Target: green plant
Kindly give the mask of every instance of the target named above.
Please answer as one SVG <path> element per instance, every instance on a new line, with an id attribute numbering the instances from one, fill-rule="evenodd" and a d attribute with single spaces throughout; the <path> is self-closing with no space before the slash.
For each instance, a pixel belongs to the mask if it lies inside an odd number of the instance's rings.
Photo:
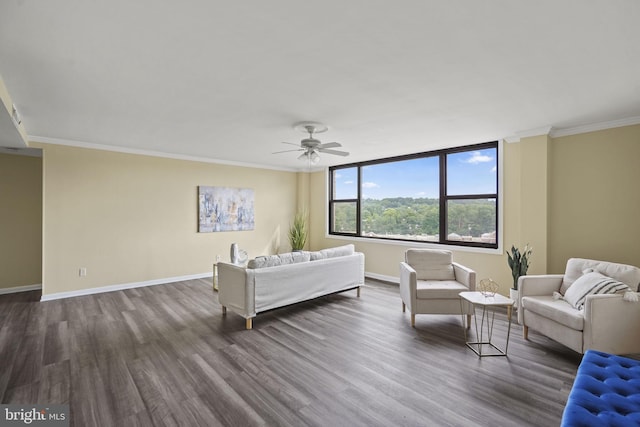
<path id="1" fill-rule="evenodd" d="M 512 245 L 511 252 L 507 252 L 508 260 L 508 264 L 511 269 L 512 273 L 513 281 L 513 289 L 518 291 L 518 281 L 519 277 L 526 274 L 530 265 L 530 258 L 532 254 L 532 249 L 527 243 L 524 249 L 521 253 L 519 249 Z"/>
<path id="2" fill-rule="evenodd" d="M 295 216 L 293 222 L 290 226 L 289 231 L 289 240 L 293 251 L 298 251 L 303 249 L 307 240 L 308 234 L 306 219 L 306 214 L 303 212 L 298 212 Z"/>

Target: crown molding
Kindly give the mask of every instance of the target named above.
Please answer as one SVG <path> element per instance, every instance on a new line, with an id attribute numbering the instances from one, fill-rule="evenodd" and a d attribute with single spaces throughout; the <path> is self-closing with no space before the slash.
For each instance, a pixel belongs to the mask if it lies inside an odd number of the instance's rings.
<path id="1" fill-rule="evenodd" d="M 504 140 L 509 143 L 513 143 L 520 142 L 522 138 L 544 135 L 550 135 L 553 129 L 552 125 L 522 131 L 516 132 L 513 136 L 505 137 Z"/>
<path id="2" fill-rule="evenodd" d="M 635 125 L 640 124 L 640 116 L 628 118 L 590 124 L 566 128 L 556 128 L 552 129 L 550 136 L 554 138 L 579 134 L 614 128 Z"/>
<path id="3" fill-rule="evenodd" d="M 290 172 L 300 172 L 300 169 L 289 168 L 269 166 L 256 164 L 201 157 L 147 150 L 101 144 L 90 143 L 86 142 L 65 139 L 45 137 L 34 135 L 28 135 L 28 141 L 45 144 L 58 145 L 98 150 L 122 153 L 148 156 L 206 163 L 220 164 L 258 169 L 263 169 Z"/>
<path id="4" fill-rule="evenodd" d="M 534 136 L 547 135 L 552 138 L 574 135 L 609 129 L 640 124 L 640 116 L 636 116 L 627 118 L 589 124 L 572 127 L 560 128 L 549 126 L 518 132 L 511 136 L 505 137 L 504 140 L 509 143 L 513 143 L 520 142 L 522 138 L 530 137 Z"/>

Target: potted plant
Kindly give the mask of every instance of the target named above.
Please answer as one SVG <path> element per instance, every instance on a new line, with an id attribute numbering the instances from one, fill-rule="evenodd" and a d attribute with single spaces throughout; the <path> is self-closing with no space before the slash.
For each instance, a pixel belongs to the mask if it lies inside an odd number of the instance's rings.
<path id="1" fill-rule="evenodd" d="M 302 212 L 297 212 L 294 218 L 293 224 L 290 225 L 289 230 L 289 239 L 292 251 L 301 251 L 304 247 L 307 241 L 308 233 L 306 218 L 306 214 Z"/>
<path id="2" fill-rule="evenodd" d="M 517 308 L 518 294 L 518 280 L 520 276 L 526 275 L 530 264 L 530 258 L 532 254 L 532 249 L 527 243 L 522 253 L 519 249 L 512 245 L 510 253 L 507 251 L 508 260 L 508 264 L 511 270 L 513 279 L 512 287 L 510 290 L 510 298 L 516 300 L 516 306 Z"/>

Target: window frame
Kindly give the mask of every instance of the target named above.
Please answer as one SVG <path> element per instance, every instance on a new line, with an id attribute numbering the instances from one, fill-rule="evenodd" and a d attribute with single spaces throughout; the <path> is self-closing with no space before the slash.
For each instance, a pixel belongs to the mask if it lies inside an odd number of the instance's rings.
<path id="1" fill-rule="evenodd" d="M 490 141 L 482 143 L 411 154 L 332 166 L 328 168 L 328 184 L 327 205 L 328 203 L 327 237 L 337 237 L 394 243 L 415 245 L 416 243 L 440 246 L 454 246 L 472 249 L 480 249 L 499 250 L 501 246 L 502 230 L 502 191 L 501 180 L 502 168 L 501 163 L 502 147 L 500 141 Z M 391 238 L 382 236 L 367 236 L 362 234 L 362 220 L 361 216 L 362 194 L 362 168 L 371 165 L 404 161 L 428 157 L 439 157 L 439 241 L 433 241 Z M 495 149 L 496 155 L 496 193 L 472 194 L 462 194 L 448 195 L 447 190 L 447 155 L 468 152 L 478 151 L 486 149 Z M 458 200 L 487 200 L 495 199 L 495 214 L 496 222 L 495 227 L 496 237 L 494 243 L 452 240 L 447 240 L 448 202 Z M 335 199 L 335 172 L 346 168 L 357 168 L 357 199 Z M 334 205 L 341 203 L 356 203 L 356 233 L 337 232 L 333 230 L 334 214 Z"/>

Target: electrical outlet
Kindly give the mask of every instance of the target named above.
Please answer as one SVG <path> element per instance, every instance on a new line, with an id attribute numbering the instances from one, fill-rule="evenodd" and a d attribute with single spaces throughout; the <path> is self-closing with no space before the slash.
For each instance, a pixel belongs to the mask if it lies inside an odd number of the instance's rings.
<path id="1" fill-rule="evenodd" d="M 221 255 L 216 255 L 216 262 L 220 262 L 221 260 Z"/>
<path id="2" fill-rule="evenodd" d="M 87 268 L 83 267 L 79 269 L 79 276 L 82 277 L 86 277 L 87 275 Z"/>

